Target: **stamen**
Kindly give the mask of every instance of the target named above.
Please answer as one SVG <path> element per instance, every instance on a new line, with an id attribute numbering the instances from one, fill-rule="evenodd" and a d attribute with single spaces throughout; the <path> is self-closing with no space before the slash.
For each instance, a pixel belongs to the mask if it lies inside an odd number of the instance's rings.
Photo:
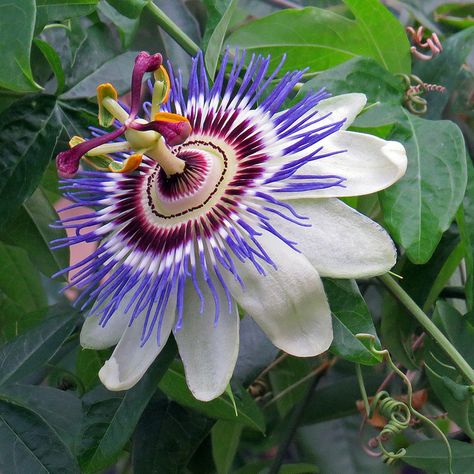
<path id="1" fill-rule="evenodd" d="M 68 178 L 72 177 L 77 173 L 81 157 L 92 149 L 116 139 L 119 136 L 125 131 L 126 127 L 123 126 L 110 133 L 78 144 L 69 150 L 61 152 L 57 156 L 56 162 L 58 171 L 61 177 Z"/>

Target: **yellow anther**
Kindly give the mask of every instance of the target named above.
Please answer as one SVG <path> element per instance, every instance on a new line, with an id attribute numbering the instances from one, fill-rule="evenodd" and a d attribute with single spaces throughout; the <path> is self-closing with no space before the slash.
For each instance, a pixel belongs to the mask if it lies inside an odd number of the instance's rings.
<path id="1" fill-rule="evenodd" d="M 189 122 L 189 120 L 185 117 L 178 114 L 167 112 L 159 112 L 154 116 L 154 120 L 158 121 L 162 121 L 172 123 Z"/>
<path id="2" fill-rule="evenodd" d="M 154 73 L 154 77 L 156 82 L 157 81 L 164 83 L 166 87 L 164 96 L 161 100 L 161 103 L 165 103 L 168 101 L 171 88 L 171 85 L 169 76 L 167 71 L 163 65 L 161 65 Z"/>
<path id="3" fill-rule="evenodd" d="M 77 145 L 81 143 L 86 142 L 84 141 L 86 140 L 79 136 L 74 136 L 69 140 L 69 144 L 70 148 L 72 148 Z"/>
<path id="4" fill-rule="evenodd" d="M 143 155 L 136 153 L 138 154 L 133 154 L 128 157 L 123 163 L 112 162 L 109 166 L 109 170 L 113 172 L 122 173 L 131 172 L 137 169 L 140 165 L 142 161 Z"/>
<path id="5" fill-rule="evenodd" d="M 97 88 L 97 98 L 99 110 L 98 117 L 100 125 L 104 127 L 109 127 L 113 124 L 115 117 L 110 112 L 103 104 L 104 99 L 109 98 L 117 102 L 118 94 L 115 88 L 109 83 L 102 83 Z"/>

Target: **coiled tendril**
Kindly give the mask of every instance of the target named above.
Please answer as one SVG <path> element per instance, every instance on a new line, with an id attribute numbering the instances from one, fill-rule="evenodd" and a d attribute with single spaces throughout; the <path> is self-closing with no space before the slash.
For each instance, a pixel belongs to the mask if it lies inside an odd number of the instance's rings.
<path id="1" fill-rule="evenodd" d="M 381 391 L 376 394 L 370 404 L 369 403 L 360 365 L 356 365 L 359 384 L 366 411 L 367 418 L 372 418 L 376 412 L 383 416 L 387 422 L 377 437 L 374 439 L 375 443 L 368 443 L 371 448 L 378 446 L 385 463 L 391 464 L 400 459 L 406 454 L 406 450 L 402 448 L 395 452 L 390 451 L 386 449 L 383 443 L 410 426 L 414 420 L 419 420 L 427 424 L 438 432 L 446 445 L 448 455 L 449 473 L 453 474 L 452 467 L 452 452 L 448 440 L 440 428 L 429 419 L 416 410 L 413 406 L 413 389 L 410 381 L 402 371 L 396 366 L 392 360 L 388 350 L 380 350 L 375 347 L 375 336 L 370 334 L 356 334 L 357 339 L 369 342 L 369 351 L 380 360 L 385 359 L 390 367 L 403 381 L 407 388 L 407 402 L 396 400 L 391 397 L 389 393 L 385 391 Z"/>
<path id="2" fill-rule="evenodd" d="M 370 419 L 377 413 L 388 420 L 378 436 L 374 438 L 382 454 L 383 463 L 391 464 L 400 459 L 406 454 L 405 448 L 400 448 L 397 452 L 389 451 L 385 448 L 384 443 L 390 439 L 395 435 L 403 431 L 410 426 L 411 418 L 411 414 L 409 406 L 403 402 L 392 398 L 388 392 L 384 391 L 380 391 L 374 397 L 369 408 L 368 418 Z"/>
<path id="3" fill-rule="evenodd" d="M 403 80 L 406 87 L 406 91 L 404 97 L 404 103 L 411 113 L 418 115 L 423 115 L 427 110 L 427 101 L 420 95 L 426 92 L 432 91 L 444 93 L 446 89 L 443 85 L 424 83 L 418 76 L 412 75 L 398 74 Z"/>

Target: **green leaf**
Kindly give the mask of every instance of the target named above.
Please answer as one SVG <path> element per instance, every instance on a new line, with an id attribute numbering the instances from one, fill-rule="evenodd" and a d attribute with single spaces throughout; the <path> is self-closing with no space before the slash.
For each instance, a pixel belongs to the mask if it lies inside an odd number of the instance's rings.
<path id="1" fill-rule="evenodd" d="M 408 167 L 405 176 L 389 188 L 379 194 L 386 224 L 395 240 L 405 248 L 408 258 L 414 263 L 420 264 L 428 261 L 436 248 L 444 231 L 449 227 L 463 198 L 467 180 L 465 150 L 462 133 L 454 123 L 447 121 L 429 121 L 414 116 L 405 111 L 405 121 L 395 126 L 390 138 L 400 142 L 406 147 L 408 158 Z"/>
<path id="2" fill-rule="evenodd" d="M 31 260 L 38 269 L 48 277 L 69 265 L 69 249 L 65 248 L 56 250 L 51 250 L 49 244 L 53 240 L 67 236 L 64 230 L 50 227 L 58 217 L 55 211 L 42 191 L 38 188 L 28 200 L 23 205 L 15 216 L 9 221 L 8 229 L 0 233 L 0 239 L 8 244 L 22 248 L 27 252 Z"/>
<path id="3" fill-rule="evenodd" d="M 124 395 L 107 392 L 102 399 L 94 400 L 95 391 L 90 392 L 84 397 L 85 407 L 85 420 L 82 434 L 83 444 L 79 459 L 83 472 L 90 473 L 99 471 L 107 467 L 117 459 L 133 432 L 140 418 L 148 403 L 154 394 L 163 375 L 176 354 L 176 345 L 168 343 L 140 382 L 132 388 L 126 391 Z"/>
<path id="4" fill-rule="evenodd" d="M 19 405 L 0 400 L 0 453 L 0 471 L 10 474 L 39 473 L 43 474 L 54 473 L 76 474 L 80 472 L 76 461 L 65 443 L 41 416 Z"/>
<path id="5" fill-rule="evenodd" d="M 250 385 L 261 372 L 264 369 L 273 361 L 278 354 L 279 350 L 270 341 L 263 331 L 253 319 L 248 316 L 244 316 L 240 321 L 239 336 L 239 353 L 235 369 L 233 375 L 233 381 L 237 382 L 244 386 Z"/>
<path id="6" fill-rule="evenodd" d="M 207 11 L 207 18 L 204 32 L 201 44 L 201 49 L 206 50 L 210 38 L 216 27 L 229 6 L 232 0 L 203 0 Z"/>
<path id="7" fill-rule="evenodd" d="M 80 400 L 70 392 L 57 389 L 51 387 L 19 384 L 14 384 L 0 387 L 0 399 L 9 403 L 13 403 L 21 406 L 35 413 L 48 423 L 49 426 L 56 432 L 59 437 L 69 448 L 73 452 L 75 451 L 79 438 L 80 429 L 82 421 L 82 408 Z"/>
<path id="8" fill-rule="evenodd" d="M 55 94 L 60 94 L 65 86 L 65 75 L 62 66 L 61 61 L 59 56 L 53 47 L 46 42 L 38 38 L 34 40 L 35 45 L 39 48 L 48 62 L 55 76 L 57 83 L 56 90 Z"/>
<path id="9" fill-rule="evenodd" d="M 131 84 L 130 80 L 134 62 L 137 52 L 133 51 L 128 51 L 113 58 L 107 61 L 84 78 L 68 91 L 61 95 L 61 99 L 65 100 L 95 97 L 97 85 L 104 82 L 108 82 L 112 83 L 120 95 L 129 90 Z"/>
<path id="10" fill-rule="evenodd" d="M 47 96 L 36 97 L 24 99 L 15 103 L 0 115 L 0 146 L 3 151 L 3 155 L 0 161 L 0 230 L 6 221 L 14 215 L 20 206 L 24 203 L 37 187 L 52 157 L 58 137 L 62 129 L 58 119 L 55 98 Z"/>
<path id="11" fill-rule="evenodd" d="M 459 391 L 466 382 L 440 347 L 429 338 L 425 343 L 425 361 L 426 371 L 432 389 L 448 413 L 450 418 L 466 432 L 470 437 L 474 437 L 474 399 L 472 395 L 464 399 L 459 398 Z M 474 326 L 453 307 L 442 301 L 438 301 L 433 316 L 433 320 L 470 365 L 474 366 L 474 347 L 472 343 L 474 336 Z M 446 380 L 451 379 L 452 383 Z"/>
<path id="12" fill-rule="evenodd" d="M 8 343 L 0 347 L 0 385 L 17 381 L 32 372 L 42 367 L 57 351 L 71 333 L 76 324 L 76 319 L 70 316 L 75 315 L 72 308 L 62 305 L 58 305 L 50 308 L 48 314 L 49 317 L 37 325 L 27 332 L 19 336 Z"/>
<path id="13" fill-rule="evenodd" d="M 302 379 L 310 373 L 311 369 L 311 365 L 307 359 L 290 356 L 278 364 L 277 367 L 270 371 L 269 376 L 271 383 L 273 396 L 280 396 L 276 402 L 278 411 L 281 417 L 289 413 L 294 406 L 303 398 L 309 384 L 309 380 L 298 385 L 282 395 L 281 392 L 298 383 Z"/>
<path id="14" fill-rule="evenodd" d="M 78 355 L 76 361 L 76 372 L 84 386 L 86 392 L 93 388 L 99 382 L 98 373 L 100 369 L 108 358 L 110 351 L 101 351 L 79 348 Z"/>
<path id="15" fill-rule="evenodd" d="M 0 37 L 0 49 L 2 52 L 2 67 L 0 70 L 0 87 L 22 93 L 38 91 L 41 88 L 33 79 L 30 63 L 30 56 L 36 12 L 35 4 L 34 0 L 17 0 L 13 2 L 9 0 L 0 0 L 0 15 L 2 19 L 2 31 Z"/>
<path id="16" fill-rule="evenodd" d="M 416 321 L 409 314 L 404 306 L 395 299 L 392 295 L 388 293 L 384 295 L 381 326 L 381 334 L 384 347 L 387 347 L 393 357 L 405 367 L 413 370 L 417 368 L 417 364 L 415 358 L 412 347 L 413 341 L 413 335 L 417 326 Z"/>
<path id="17" fill-rule="evenodd" d="M 371 51 L 370 57 L 373 57 L 388 70 L 395 73 L 409 72 L 411 68 L 411 58 L 409 50 L 409 42 L 402 24 L 382 3 L 377 0 L 343 0 L 345 4 L 349 7 L 355 18 L 360 29 L 363 33 Z"/>
<path id="18" fill-rule="evenodd" d="M 69 138 L 75 135 L 84 136 L 88 136 L 90 133 L 89 126 L 98 126 L 98 105 L 83 99 L 77 99 L 79 100 L 58 101 L 58 109 L 60 118 L 66 133 L 65 132 L 66 138 L 63 145 L 62 141 L 57 146 L 65 149 L 68 145 Z"/>
<path id="19" fill-rule="evenodd" d="M 403 457 L 403 461 L 418 468 L 429 470 L 430 473 L 445 474 L 449 474 L 447 449 L 445 443 L 439 440 L 424 440 L 408 446 L 405 456 Z M 472 471 L 472 466 L 474 462 L 474 448 L 471 444 L 454 440 L 449 440 L 453 456 L 453 461 L 452 466 L 454 474 L 465 474 Z"/>
<path id="20" fill-rule="evenodd" d="M 298 446 L 300 455 L 306 459 L 310 459 L 319 467 L 321 474 L 393 474 L 393 469 L 381 462 L 380 457 L 369 456 L 361 447 L 361 418 L 360 414 L 356 416 L 333 420 L 300 429 L 298 433 Z M 364 435 L 370 437 L 379 433 L 364 427 Z"/>
<path id="21" fill-rule="evenodd" d="M 402 25 L 378 0 L 348 0 L 344 2 L 350 7 L 355 17 L 355 21 L 329 11 L 317 8 L 294 9 L 284 10 L 252 22 L 236 30 L 228 39 L 228 43 L 236 47 L 244 48 L 249 52 L 257 52 L 264 55 L 271 54 L 273 67 L 279 63 L 283 54 L 287 54 L 287 59 L 281 72 L 309 67 L 311 72 L 323 71 L 358 56 L 364 56 L 373 58 L 389 71 L 395 73 L 409 73 L 411 61 L 408 41 Z"/>
<path id="22" fill-rule="evenodd" d="M 120 0 L 106 0 L 111 5 L 120 13 L 125 16 L 129 18 L 135 18 L 139 17 L 143 9 L 148 2 L 148 0 L 130 0 L 126 1 Z"/>
<path id="23" fill-rule="evenodd" d="M 213 458 L 216 468 L 218 474 L 226 474 L 231 472 L 233 461 L 237 452 L 243 427 L 243 425 L 232 421 L 222 420 L 218 420 L 215 424 L 211 431 L 212 449 Z"/>
<path id="24" fill-rule="evenodd" d="M 193 409 L 204 414 L 208 417 L 238 422 L 264 433 L 265 429 L 265 423 L 263 414 L 255 402 L 243 388 L 236 389 L 233 385 L 233 391 L 238 412 L 238 417 L 236 417 L 233 404 L 229 397 L 225 394 L 209 402 L 202 402 L 195 399 L 186 384 L 183 365 L 175 362 L 168 370 L 160 382 L 159 387 L 168 397 L 182 405 Z"/>
<path id="25" fill-rule="evenodd" d="M 62 21 L 68 19 L 81 16 L 85 16 L 93 12 L 96 8 L 99 0 L 36 0 L 37 11 L 36 16 L 36 22 L 35 31 L 38 33 L 48 24 Z"/>
<path id="26" fill-rule="evenodd" d="M 2 262 L 0 273 L 0 291 L 7 297 L 21 308 L 25 312 L 31 312 L 46 305 L 46 301 L 41 284 L 39 274 L 31 270 L 31 263 L 27 255 L 23 250 L 0 243 L 0 262 Z"/>
<path id="27" fill-rule="evenodd" d="M 474 306 L 474 167 L 468 159 L 467 167 L 468 171 L 468 179 L 465 196 L 463 201 L 461 219 L 458 219 L 458 223 L 462 240 L 465 248 L 465 256 L 467 275 L 465 288 L 466 294 L 466 302 L 469 310 L 472 310 Z"/>
<path id="28" fill-rule="evenodd" d="M 434 17 L 437 22 L 449 25 L 459 29 L 467 28 L 474 25 L 474 5 L 470 4 L 454 3 L 440 5 L 434 12 Z"/>
<path id="29" fill-rule="evenodd" d="M 23 331 L 23 324 L 25 320 L 25 313 L 18 304 L 13 301 L 0 291 L 0 345 L 15 337 Z"/>
<path id="30" fill-rule="evenodd" d="M 110 33 L 110 26 L 102 23 L 95 23 L 85 28 L 82 22 L 78 20 L 71 20 L 71 31 L 69 35 L 69 49 L 73 51 L 70 66 L 67 72 L 66 88 L 67 90 L 94 73 L 106 63 L 116 57 L 122 52 L 115 38 Z M 103 82 L 107 82 L 109 78 L 106 76 L 99 79 L 97 84 Z M 127 80 L 131 80 L 129 76 L 124 76 Z"/>
<path id="31" fill-rule="evenodd" d="M 224 41 L 225 35 L 236 6 L 236 0 L 231 0 L 225 10 L 225 11 L 217 24 L 214 28 L 212 33 L 209 38 L 204 58 L 207 71 L 210 77 L 214 78 L 219 59 L 219 55 Z"/>
<path id="32" fill-rule="evenodd" d="M 324 279 L 324 285 L 333 317 L 333 324 L 334 338 L 331 348 L 332 352 L 341 356 L 350 361 L 368 365 L 373 365 L 379 363 L 380 359 L 372 354 L 366 345 L 354 336 L 360 333 L 372 334 L 376 336 L 376 331 L 368 308 L 364 300 L 359 291 L 357 284 L 352 280 Z"/>
<path id="33" fill-rule="evenodd" d="M 433 303 L 432 299 L 440 278 L 445 276 L 444 274 L 447 268 L 451 266 L 450 260 L 458 254 L 458 249 L 461 248 L 459 233 L 454 229 L 449 228 L 443 235 L 433 255 L 428 262 L 422 265 L 416 265 L 407 260 L 403 264 L 403 266 L 400 271 L 404 279 L 400 281 L 401 286 L 406 290 L 418 305 L 428 311 Z"/>
<path id="34" fill-rule="evenodd" d="M 186 471 L 186 467 L 193 454 L 208 434 L 214 422 L 167 399 L 162 399 L 151 402 L 143 414 L 138 425 L 133 438 L 132 458 L 134 472 L 150 474 L 173 474 Z"/>
<path id="35" fill-rule="evenodd" d="M 140 17 L 134 18 L 132 19 L 122 15 L 114 8 L 106 2 L 100 2 L 98 6 L 98 11 L 114 24 L 117 29 L 120 36 L 123 47 L 128 49 L 138 29 L 140 22 Z"/>

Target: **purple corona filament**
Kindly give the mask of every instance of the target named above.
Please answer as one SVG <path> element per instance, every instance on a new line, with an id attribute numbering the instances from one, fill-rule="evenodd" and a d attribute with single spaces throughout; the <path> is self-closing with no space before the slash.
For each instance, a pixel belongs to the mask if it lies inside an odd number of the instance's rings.
<path id="1" fill-rule="evenodd" d="M 58 156 L 58 166 L 66 177 L 61 182 L 61 188 L 74 205 L 92 207 L 85 214 L 57 222 L 59 226 L 76 229 L 75 235 L 53 242 L 53 248 L 88 242 L 99 242 L 98 249 L 80 263 L 60 272 L 81 268 L 68 286 L 74 285 L 84 290 L 76 303 L 83 308 L 92 307 L 90 314 L 99 316 L 101 325 L 105 326 L 119 308 L 128 315 L 130 325 L 138 318 L 143 326 L 142 345 L 154 334 L 158 342 L 165 312 L 171 301 L 176 309 L 176 331 L 187 322 L 182 320 L 185 285 L 191 285 L 198 295 L 202 312 L 205 304 L 204 293 L 210 293 L 214 302 L 216 325 L 221 307 L 231 309 L 235 303 L 225 282 L 229 274 L 242 285 L 238 270 L 240 264 L 252 265 L 264 276 L 264 263 L 275 266 L 260 239 L 263 232 L 272 234 L 293 249 L 298 250 L 297 244 L 280 233 L 278 223 L 283 219 L 304 229 L 310 225 L 305 217 L 297 214 L 289 203 L 280 200 L 282 193 L 299 193 L 344 185 L 344 176 L 305 174 L 304 165 L 344 151 L 327 152 L 323 140 L 340 129 L 345 121 L 328 121 L 329 114 L 317 114 L 318 103 L 329 96 L 324 90 L 306 95 L 300 102 L 286 110 L 279 111 L 303 75 L 303 71 L 287 72 L 276 85 L 272 85 L 284 61 L 273 71 L 269 71 L 270 58 L 237 52 L 232 60 L 227 51 L 212 87 L 208 82 L 202 54 L 194 58 L 186 93 L 180 76 L 169 66 L 170 99 L 161 105 L 161 113 L 182 115 L 187 120 L 178 123 L 157 121 L 149 115 L 155 106 L 149 103 L 143 104 L 144 115 L 139 118 L 139 105 L 143 75 L 161 66 L 161 56 L 139 53 L 132 76 L 132 101 L 127 120 L 110 133 L 95 128 L 91 129 L 93 138 Z M 98 145 L 124 142 L 130 129 L 137 133 L 154 133 L 162 137 L 171 156 L 185 163 L 181 173 L 167 174 L 158 161 L 145 154 L 136 171 L 121 174 L 97 171 L 78 171 L 80 157 Z M 226 298 L 220 302 L 217 289 L 223 287 Z M 127 159 L 129 152 L 117 153 L 121 160 Z"/>

